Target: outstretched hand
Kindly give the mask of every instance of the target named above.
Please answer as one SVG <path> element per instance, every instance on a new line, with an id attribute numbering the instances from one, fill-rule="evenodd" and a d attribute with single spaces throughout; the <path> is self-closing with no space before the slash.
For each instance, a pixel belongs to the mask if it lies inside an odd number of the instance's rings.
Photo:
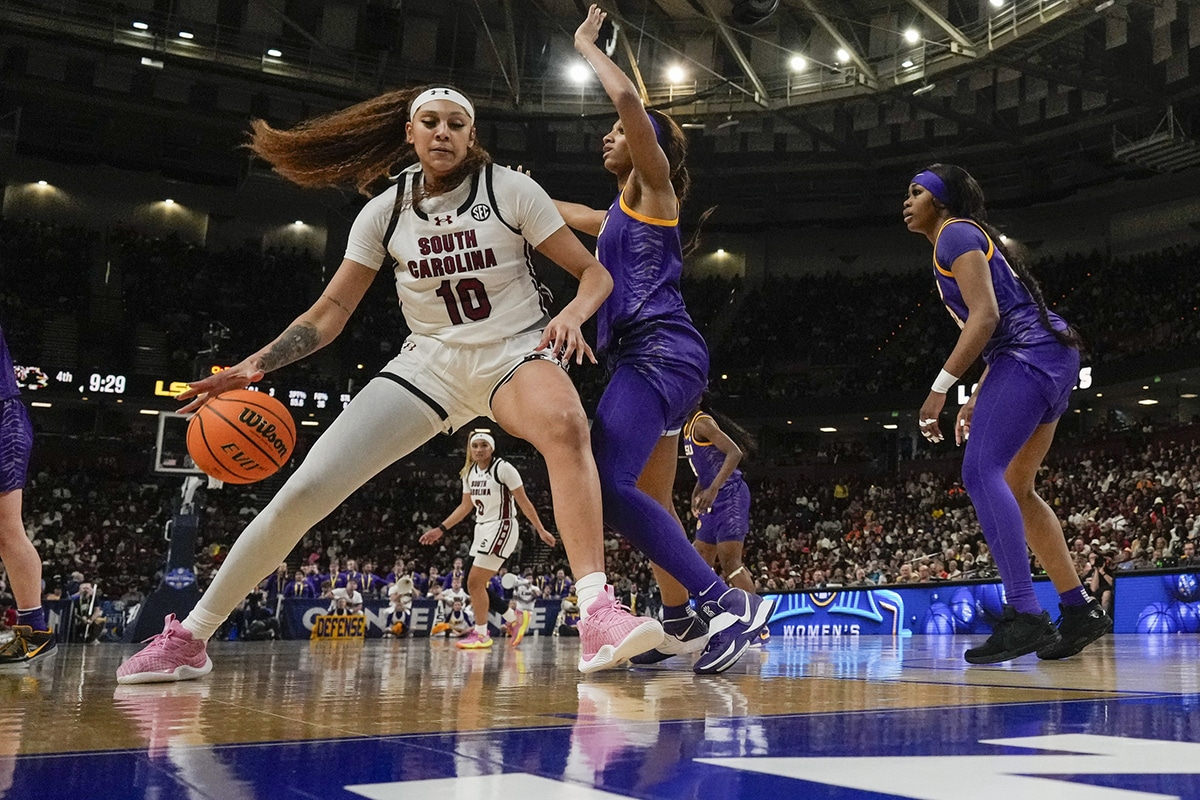
<path id="1" fill-rule="evenodd" d="M 438 541 L 443 536 L 443 531 L 439 528 L 433 528 L 429 530 L 419 538 L 419 543 L 423 545 L 431 545 Z"/>
<path id="2" fill-rule="evenodd" d="M 592 44 L 596 41 L 601 27 L 608 16 L 596 4 L 592 4 L 583 23 L 579 27 L 575 33 L 574 38 L 577 50 L 581 43 Z"/>

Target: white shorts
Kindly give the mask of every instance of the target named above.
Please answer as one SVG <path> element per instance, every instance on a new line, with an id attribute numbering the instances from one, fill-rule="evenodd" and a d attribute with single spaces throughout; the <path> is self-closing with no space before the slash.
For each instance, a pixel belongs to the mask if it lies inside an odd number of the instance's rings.
<path id="1" fill-rule="evenodd" d="M 518 541 L 519 527 L 516 519 L 477 524 L 475 528 L 475 536 L 471 551 L 474 558 L 473 565 L 496 572 L 512 554 Z"/>
<path id="2" fill-rule="evenodd" d="M 418 334 L 411 334 L 404 343 L 399 354 L 384 367 L 377 377 L 396 382 L 422 401 L 431 420 L 448 434 L 480 416 L 491 418 L 491 402 L 495 393 L 524 362 L 539 359 L 562 365 L 549 351 L 536 349 L 542 334 L 541 329 L 518 334 L 487 345 L 452 345 Z"/>

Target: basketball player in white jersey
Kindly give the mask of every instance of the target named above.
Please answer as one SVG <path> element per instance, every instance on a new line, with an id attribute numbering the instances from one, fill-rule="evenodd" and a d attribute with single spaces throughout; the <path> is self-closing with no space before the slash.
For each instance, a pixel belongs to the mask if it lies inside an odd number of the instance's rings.
<path id="1" fill-rule="evenodd" d="M 462 501 L 442 523 L 426 532 L 420 539 L 421 544 L 431 545 L 440 539 L 445 532 L 475 511 L 475 533 L 471 551 L 473 562 L 467 577 L 467 584 L 475 628 L 456 644 L 461 649 L 487 649 L 493 644 L 487 625 L 489 609 L 501 614 L 510 633 L 510 646 L 517 646 L 527 631 L 531 616 L 529 612 L 509 609 L 508 602 L 488 592 L 488 584 L 511 555 L 518 541 L 519 533 L 516 511 L 518 507 L 532 524 L 539 537 L 552 548 L 557 540 L 543 525 L 536 509 L 528 497 L 518 470 L 509 462 L 494 455 L 495 440 L 486 429 L 471 432 L 468 445 L 467 462 L 462 471 Z"/>
<path id="2" fill-rule="evenodd" d="M 581 672 L 612 667 L 662 642 L 661 625 L 621 609 L 606 586 L 600 490 L 585 413 L 562 364 L 594 357 L 580 329 L 612 289 L 611 276 L 568 230 L 547 194 L 530 177 L 492 165 L 489 154 L 476 142 L 474 104 L 450 86 L 393 91 L 283 132 L 254 120 L 250 149 L 288 179 L 305 186 L 355 185 L 365 194 L 402 166 L 397 183 L 369 201 L 353 223 L 344 260 L 316 302 L 273 342 L 229 369 L 193 383 L 179 398 L 193 400 L 182 410 L 193 411 L 209 398 L 246 385 L 325 346 L 339 335 L 380 269 L 390 269 L 411 336 L 384 370 L 364 387 L 313 446 L 303 463 L 238 539 L 207 592 L 182 624 L 169 615 L 163 632 L 118 669 L 118 683 L 173 681 L 201 677 L 212 669 L 205 642 L 251 588 L 283 560 L 301 537 L 376 473 L 440 433 L 449 433 L 478 416 L 490 416 L 511 434 L 528 440 L 546 459 L 556 515 L 583 608 Z M 533 247 L 580 280 L 576 297 L 551 318 L 548 294 L 537 280 L 528 258 Z"/>

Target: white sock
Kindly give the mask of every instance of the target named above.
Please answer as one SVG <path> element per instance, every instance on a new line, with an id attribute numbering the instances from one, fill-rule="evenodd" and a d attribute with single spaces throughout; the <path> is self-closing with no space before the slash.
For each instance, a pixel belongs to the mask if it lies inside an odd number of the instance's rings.
<path id="1" fill-rule="evenodd" d="M 208 641 L 225 620 L 226 617 L 209 612 L 197 605 L 181 624 L 184 628 L 190 632 L 195 640 L 202 641 Z"/>
<path id="2" fill-rule="evenodd" d="M 604 590 L 607 584 L 606 574 L 600 570 L 584 576 L 576 581 L 575 588 L 580 610 L 580 621 L 586 620 L 589 615 L 589 610 L 591 606 Z"/>
<path id="3" fill-rule="evenodd" d="M 478 636 L 482 638 L 486 638 L 489 636 L 488 629 L 486 623 L 481 625 L 475 625 L 475 630 Z"/>

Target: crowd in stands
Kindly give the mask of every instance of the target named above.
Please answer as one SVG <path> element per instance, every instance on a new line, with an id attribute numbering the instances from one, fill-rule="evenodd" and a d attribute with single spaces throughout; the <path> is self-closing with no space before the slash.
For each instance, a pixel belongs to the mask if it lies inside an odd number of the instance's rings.
<path id="1" fill-rule="evenodd" d="M 155 239 L 119 226 L 100 233 L 81 228 L 18 220 L 0 220 L 0 304 L 13 351 L 30 360 L 42 358 L 43 329 L 58 314 L 80 321 L 75 335 L 81 355 L 107 358 L 107 369 L 129 369 L 135 357 L 184 374 L 202 364 L 232 362 L 268 342 L 309 305 L 329 275 L 319 260 L 298 250 L 264 250 L 254 243 L 213 253 L 173 237 Z M 718 394 L 771 399 L 891 393 L 921 388 L 956 334 L 929 276 L 922 269 L 893 274 L 882 269 L 843 274 L 769 276 L 757 286 L 719 277 L 684 279 L 684 293 L 692 315 L 711 346 L 713 373 L 728 376 L 713 386 Z M 1081 330 L 1093 364 L 1200 343 L 1200 286 L 1191 276 L 1200 260 L 1200 246 L 1180 247 L 1116 260 L 1097 253 L 1039 259 L 1032 264 L 1048 303 Z M 345 386 L 347 379 L 361 377 L 357 364 L 374 371 L 394 355 L 407 332 L 389 280 L 374 284 L 342 336 L 327 349 L 289 368 L 315 388 Z M 605 374 L 597 367 L 576 371 L 585 401 L 597 396 Z M 562 300 L 569 299 L 572 285 L 554 270 L 543 270 Z"/>
<path id="2" fill-rule="evenodd" d="M 747 471 L 752 493 L 752 532 L 746 543 L 745 560 L 762 591 L 931 582 L 996 576 L 970 502 L 953 469 L 931 470 L 885 479 L 866 479 L 848 468 L 845 479 L 823 483 L 784 479 L 768 464 L 750 464 Z M 1117 571 L 1200 565 L 1200 438 L 1192 425 L 1146 436 L 1136 431 L 1050 458 L 1039 476 L 1038 491 L 1060 517 L 1081 574 L 1102 586 Z M 408 460 L 384 471 L 302 538 L 275 579 L 264 576 L 265 606 L 298 579 L 306 586 L 299 596 L 334 598 L 350 578 L 361 596 L 388 599 L 388 587 L 407 574 L 418 596 L 457 587 L 472 536 L 469 521 L 451 530 L 436 546 L 424 547 L 416 541 L 461 490 L 454 468 Z M 82 596 L 94 591 L 119 610 L 136 604 L 158 584 L 165 559 L 163 528 L 179 493 L 174 481 L 115 479 L 93 469 L 63 474 L 42 469 L 31 476 L 25 502 L 27 530 L 44 558 L 48 599 Z M 249 487 L 227 487 L 200 495 L 204 513 L 196 558 L 198 582 L 207 585 L 239 532 L 265 501 Z M 509 566 L 537 596 L 562 597 L 569 589 L 569 569 L 561 546 L 552 550 L 527 534 Z M 659 603 L 648 562 L 612 534 L 606 538 L 609 575 L 624 603 L 651 614 Z M 532 461 L 522 466 L 530 496 L 545 519 L 553 519 L 545 477 Z M 680 476 L 676 507 L 685 512 L 691 476 Z M 498 584 L 496 592 L 512 598 L 513 591 Z"/>

